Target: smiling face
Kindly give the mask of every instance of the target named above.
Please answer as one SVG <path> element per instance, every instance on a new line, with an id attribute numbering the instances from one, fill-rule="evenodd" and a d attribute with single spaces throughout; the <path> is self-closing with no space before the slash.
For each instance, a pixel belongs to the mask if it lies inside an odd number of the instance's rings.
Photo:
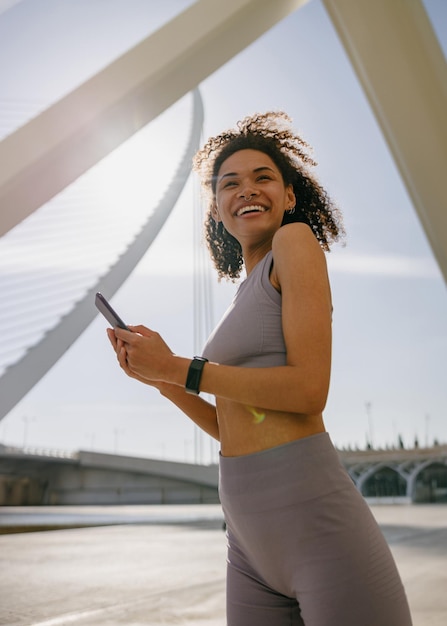
<path id="1" fill-rule="evenodd" d="M 286 186 L 280 171 L 272 159 L 266 154 L 258 150 L 244 149 L 236 152 L 227 158 L 221 165 L 217 175 L 215 201 L 213 216 L 216 221 L 222 221 L 227 231 L 235 237 L 243 246 L 265 244 L 271 245 L 271 241 L 276 231 L 280 228 L 285 211 L 292 208 L 295 204 L 295 198 L 291 184 Z"/>

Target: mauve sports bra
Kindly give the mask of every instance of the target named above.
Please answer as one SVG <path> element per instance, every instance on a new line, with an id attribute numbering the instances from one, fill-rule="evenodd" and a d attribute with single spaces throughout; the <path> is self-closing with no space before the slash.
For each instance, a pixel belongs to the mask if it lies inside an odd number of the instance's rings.
<path id="1" fill-rule="evenodd" d="M 209 360 L 221 364 L 248 367 L 268 367 L 286 365 L 286 349 L 282 329 L 281 306 L 281 294 L 277 292 L 271 283 L 269 277 L 272 261 L 271 250 L 254 268 L 247 278 L 241 283 L 231 304 L 218 325 L 210 336 L 203 350 L 202 355 Z"/>

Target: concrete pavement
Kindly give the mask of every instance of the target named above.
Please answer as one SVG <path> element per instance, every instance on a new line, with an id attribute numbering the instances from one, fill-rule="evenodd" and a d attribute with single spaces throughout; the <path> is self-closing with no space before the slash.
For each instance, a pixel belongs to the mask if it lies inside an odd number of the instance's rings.
<path id="1" fill-rule="evenodd" d="M 26 519 L 37 528 L 42 521 L 53 528 L 59 523 L 60 530 L 48 532 L 24 532 L 0 535 L 0 624 L 7 626 L 119 626 L 182 624 L 186 626 L 223 626 L 225 622 L 225 538 L 220 507 L 215 505 L 187 506 L 138 507 L 59 507 L 54 511 L 40 508 L 36 510 L 0 510 L 0 524 L 13 523 L 23 529 Z M 447 622 L 447 505 L 397 505 L 372 507 L 394 554 L 409 597 L 415 626 L 444 626 Z M 108 524 L 88 528 L 89 523 Z M 79 527 L 69 529 L 70 522 Z"/>

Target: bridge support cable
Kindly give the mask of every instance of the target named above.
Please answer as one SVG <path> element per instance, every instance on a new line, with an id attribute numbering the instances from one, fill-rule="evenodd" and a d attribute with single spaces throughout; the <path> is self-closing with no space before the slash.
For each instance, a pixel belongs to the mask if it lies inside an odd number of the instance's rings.
<path id="1" fill-rule="evenodd" d="M 199 91 L 195 90 L 193 97 L 193 119 L 188 143 L 180 163 L 164 195 L 153 212 L 132 242 L 104 276 L 100 277 L 95 283 L 72 308 L 69 313 L 62 317 L 57 325 L 46 333 L 40 342 L 30 348 L 22 358 L 7 368 L 0 378 L 0 420 L 7 414 L 59 359 L 94 319 L 97 313 L 93 303 L 95 291 L 102 290 L 109 297 L 113 295 L 128 277 L 151 245 L 175 205 L 190 174 L 192 157 L 198 149 L 203 123 L 203 105 Z"/>
<path id="2" fill-rule="evenodd" d="M 204 223 L 205 215 L 198 181 L 195 180 L 193 186 L 193 200 L 192 204 L 193 216 L 193 326 L 193 340 L 194 354 L 201 354 L 204 344 L 215 324 L 213 290 L 210 261 L 204 238 Z M 213 463 L 218 463 L 218 452 L 213 438 L 207 435 L 198 427 L 194 425 L 194 462 L 198 464 L 204 464 L 205 448 L 205 440 L 209 442 L 209 460 Z"/>

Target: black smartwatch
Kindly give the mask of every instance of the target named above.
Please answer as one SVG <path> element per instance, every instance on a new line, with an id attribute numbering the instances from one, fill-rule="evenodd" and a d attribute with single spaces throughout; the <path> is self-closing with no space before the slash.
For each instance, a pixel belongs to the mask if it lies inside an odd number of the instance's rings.
<path id="1" fill-rule="evenodd" d="M 198 395 L 200 391 L 199 387 L 202 374 L 203 368 L 208 359 L 201 357 L 195 356 L 190 364 L 187 376 L 185 387 L 186 392 L 194 395 Z"/>

